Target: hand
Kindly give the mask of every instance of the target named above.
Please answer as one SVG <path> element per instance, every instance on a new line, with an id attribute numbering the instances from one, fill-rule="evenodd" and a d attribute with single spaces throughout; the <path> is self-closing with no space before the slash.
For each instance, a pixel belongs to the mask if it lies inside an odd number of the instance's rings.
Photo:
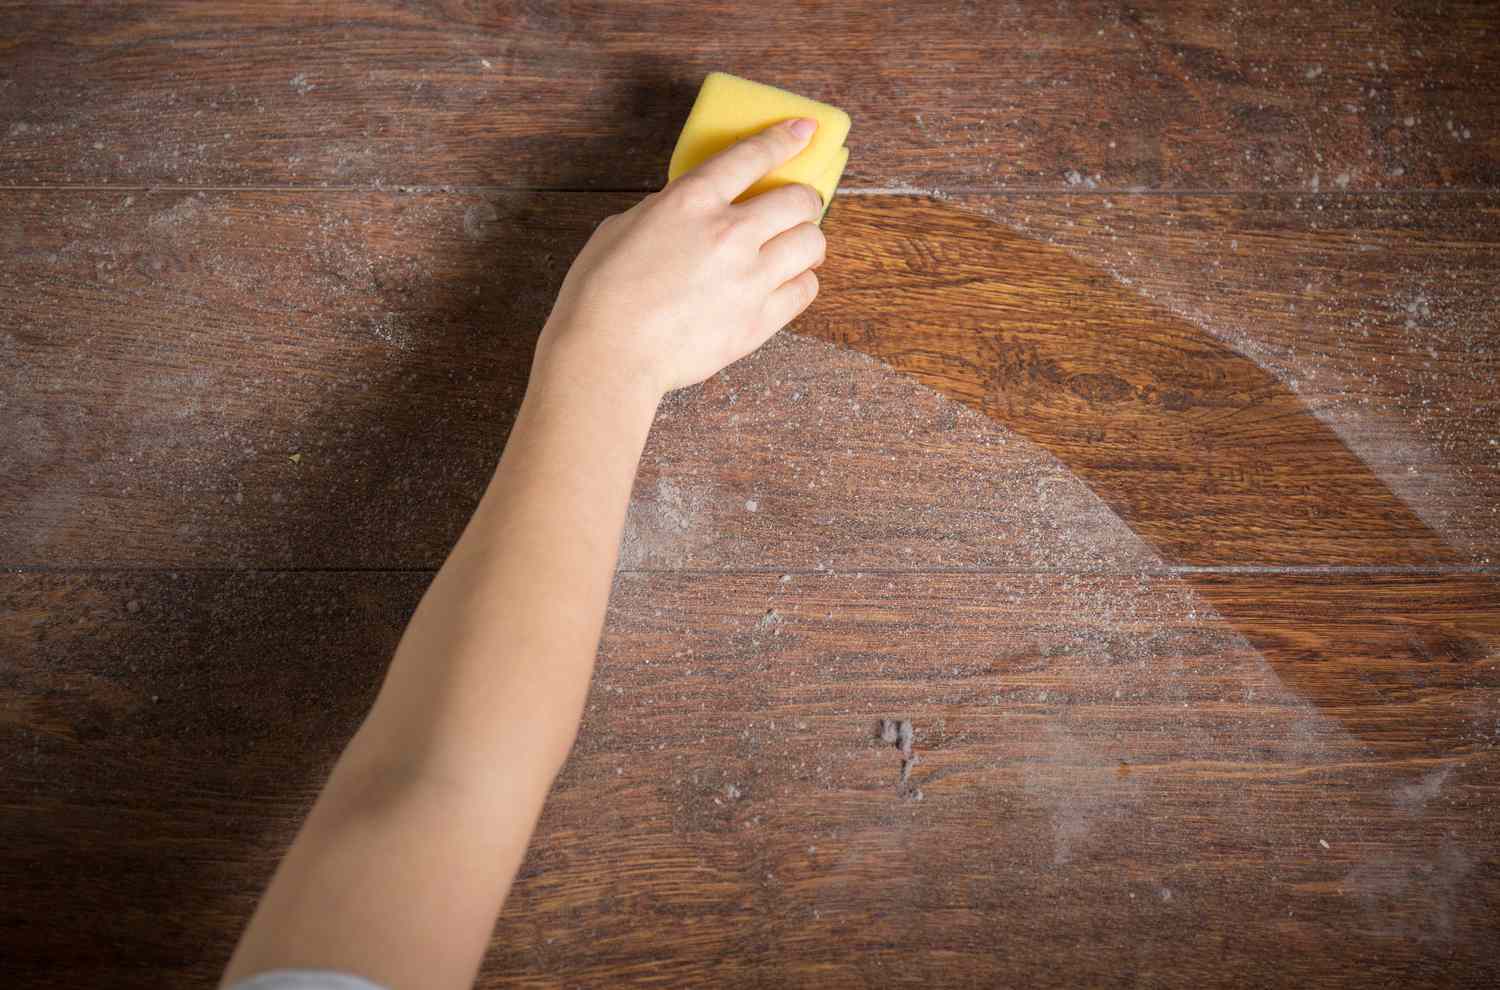
<path id="1" fill-rule="evenodd" d="M 778 123 L 728 149 L 626 211 L 601 223 L 570 269 L 537 348 L 538 366 L 560 360 L 569 363 L 571 372 L 644 388 L 654 404 L 666 391 L 698 383 L 759 347 L 812 303 L 819 287 L 813 270 L 825 257 L 825 239 L 816 223 L 823 205 L 817 192 L 803 184 L 784 185 L 739 204 L 732 202 L 754 183 L 803 149 L 817 126 L 811 119 Z"/>

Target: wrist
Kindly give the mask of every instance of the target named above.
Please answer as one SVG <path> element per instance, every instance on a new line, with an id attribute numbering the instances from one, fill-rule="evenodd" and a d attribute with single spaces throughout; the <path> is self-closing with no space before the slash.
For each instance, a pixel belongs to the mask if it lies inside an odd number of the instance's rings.
<path id="1" fill-rule="evenodd" d="M 650 422 L 666 392 L 647 375 L 607 349 L 587 346 L 580 337 L 549 325 L 539 340 L 532 364 L 528 393 L 558 397 L 586 398 L 606 403 L 623 416 L 641 416 Z"/>

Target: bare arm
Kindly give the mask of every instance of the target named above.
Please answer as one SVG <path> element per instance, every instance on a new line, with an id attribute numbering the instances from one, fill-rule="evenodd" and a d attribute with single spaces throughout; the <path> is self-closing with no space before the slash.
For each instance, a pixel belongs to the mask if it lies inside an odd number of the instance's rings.
<path id="1" fill-rule="evenodd" d="M 394 988 L 470 986 L 550 785 L 573 743 L 592 671 L 634 472 L 659 401 L 666 391 L 700 381 L 759 346 L 813 300 L 824 244 L 814 221 L 821 207 L 817 194 L 802 185 L 782 188 L 735 206 L 733 198 L 806 145 L 812 127 L 780 124 L 740 144 L 600 227 L 573 265 L 539 342 L 530 385 L 497 471 L 470 523 L 415 611 L 370 714 L 346 749 L 252 919 L 225 973 L 225 984 L 274 968 L 343 969 Z"/>

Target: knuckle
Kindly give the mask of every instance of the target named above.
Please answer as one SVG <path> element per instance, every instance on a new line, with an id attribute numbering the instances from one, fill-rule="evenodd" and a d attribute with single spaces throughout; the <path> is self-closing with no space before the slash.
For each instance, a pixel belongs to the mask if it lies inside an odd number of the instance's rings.
<path id="1" fill-rule="evenodd" d="M 711 229 L 712 237 L 712 242 L 716 248 L 721 250 L 738 246 L 741 239 L 741 232 L 746 229 L 744 222 L 733 216 L 729 216 L 714 224 Z"/>
<path id="2" fill-rule="evenodd" d="M 708 209 L 717 201 L 712 186 L 705 178 L 690 174 L 679 178 L 669 186 L 667 191 L 678 204 L 690 209 Z"/>
<path id="3" fill-rule="evenodd" d="M 744 237 L 748 239 L 755 239 L 759 233 L 757 217 L 751 212 L 747 211 L 731 212 L 720 233 L 725 237 Z"/>

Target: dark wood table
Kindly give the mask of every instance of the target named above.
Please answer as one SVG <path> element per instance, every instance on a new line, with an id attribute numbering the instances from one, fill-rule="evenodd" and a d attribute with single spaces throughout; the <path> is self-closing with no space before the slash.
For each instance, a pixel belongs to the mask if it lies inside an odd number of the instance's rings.
<path id="1" fill-rule="evenodd" d="M 701 75 L 723 68 L 840 104 L 854 115 L 849 172 L 825 223 L 831 249 L 816 307 L 759 354 L 667 402 L 643 460 L 587 719 L 497 931 L 481 985 L 1492 986 L 1500 981 L 1500 16 L 1495 4 L 939 3 L 364 3 L 0 4 L 0 970 L 6 987 L 210 986 L 335 755 L 362 716 L 401 628 L 488 479 L 524 387 L 531 348 L 562 274 L 595 223 L 656 187 Z M 918 761 L 906 781 L 880 720 L 911 720 Z"/>

